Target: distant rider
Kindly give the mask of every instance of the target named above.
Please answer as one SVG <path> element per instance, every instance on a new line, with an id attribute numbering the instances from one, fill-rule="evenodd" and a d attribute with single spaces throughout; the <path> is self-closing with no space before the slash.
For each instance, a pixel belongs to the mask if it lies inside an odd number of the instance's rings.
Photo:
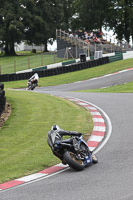
<path id="1" fill-rule="evenodd" d="M 38 85 L 39 77 L 37 73 L 36 73 L 28 80 L 28 84 L 27 84 L 29 89 L 30 89 L 32 84 L 36 84 L 37 87 Z"/>
<path id="2" fill-rule="evenodd" d="M 29 81 L 38 85 L 39 77 L 37 73 L 35 73 L 29 80 Z"/>

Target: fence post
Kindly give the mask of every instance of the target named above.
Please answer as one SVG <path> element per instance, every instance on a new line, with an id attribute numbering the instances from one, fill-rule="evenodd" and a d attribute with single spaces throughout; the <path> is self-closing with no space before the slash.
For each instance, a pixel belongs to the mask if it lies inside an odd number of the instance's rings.
<path id="1" fill-rule="evenodd" d="M 43 54 L 41 54 L 41 66 L 43 66 Z"/>
<path id="2" fill-rule="evenodd" d="M 77 45 L 75 46 L 76 50 L 76 60 L 78 57 L 78 49 Z M 68 59 L 68 58 L 67 57 L 67 59 Z"/>
<path id="3" fill-rule="evenodd" d="M 30 57 L 28 55 L 28 69 L 30 69 Z"/>
<path id="4" fill-rule="evenodd" d="M 90 57 L 90 44 L 88 42 L 88 57 Z"/>
<path id="5" fill-rule="evenodd" d="M 54 64 L 56 61 L 56 52 L 54 50 Z"/>
<path id="6" fill-rule="evenodd" d="M 96 43 L 95 45 L 95 52 L 96 50 Z"/>
<path id="7" fill-rule="evenodd" d="M 14 60 L 14 72 L 16 72 L 16 60 Z"/>
<path id="8" fill-rule="evenodd" d="M 61 28 L 60 30 L 60 39 L 61 37 Z"/>

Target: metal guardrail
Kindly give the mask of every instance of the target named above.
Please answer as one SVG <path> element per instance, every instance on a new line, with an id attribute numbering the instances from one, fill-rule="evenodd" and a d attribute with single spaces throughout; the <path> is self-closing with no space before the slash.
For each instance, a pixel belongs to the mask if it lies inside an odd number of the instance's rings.
<path id="1" fill-rule="evenodd" d="M 103 44 L 101 43 L 102 44 L 92 43 L 88 43 L 85 41 L 79 38 L 73 36 L 71 37 L 68 32 L 67 34 L 66 32 L 61 30 L 62 29 L 58 29 L 57 31 L 56 29 L 56 37 L 62 39 L 62 40 L 70 42 L 71 44 L 81 48 L 85 50 L 88 56 L 93 56 L 95 51 L 102 51 L 104 53 L 121 52 L 122 52 L 126 51 L 125 47 L 121 46 L 123 45 L 118 45 L 111 43 L 108 42 Z"/>
<path id="2" fill-rule="evenodd" d="M 123 60 L 123 54 L 121 52 L 117 52 L 117 54 L 116 52 L 114 56 L 110 56 L 109 58 L 109 62 L 113 62 L 121 60 Z"/>
<path id="3" fill-rule="evenodd" d="M 69 42 L 74 45 L 77 45 L 81 48 L 88 48 L 89 44 L 83 40 L 79 38 L 75 37 L 71 37 L 69 34 L 64 31 L 60 30 L 62 29 L 58 30 L 57 28 L 56 33 L 56 35 L 57 37 L 65 40 Z"/>
<path id="4" fill-rule="evenodd" d="M 85 41 L 81 39 L 76 37 L 72 37 L 67 33 L 64 31 L 63 32 L 60 28 L 59 31 L 57 28 L 56 33 L 56 37 L 64 40 L 71 43 L 71 44 L 80 48 L 83 49 L 88 52 L 88 57 L 89 55 L 90 49 L 89 51 L 90 47 L 90 44 Z"/>

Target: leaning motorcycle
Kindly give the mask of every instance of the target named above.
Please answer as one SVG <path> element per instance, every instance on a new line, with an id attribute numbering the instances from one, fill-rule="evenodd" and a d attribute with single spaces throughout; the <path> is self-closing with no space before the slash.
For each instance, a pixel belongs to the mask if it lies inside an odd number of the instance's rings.
<path id="1" fill-rule="evenodd" d="M 32 80 L 28 80 L 27 86 L 27 90 L 34 90 L 35 88 L 38 84 L 35 82 L 30 81 Z"/>
<path id="2" fill-rule="evenodd" d="M 98 160 L 95 155 L 95 159 L 93 159 L 92 152 L 91 153 L 87 144 L 83 139 L 82 135 L 80 136 L 71 136 L 70 138 L 62 140 L 55 142 L 56 134 L 56 132 L 50 133 L 52 132 L 49 132 L 47 141 L 54 155 L 61 159 L 63 164 L 67 164 L 72 168 L 78 171 L 79 171 L 83 170 L 86 166 L 97 163 L 98 161 Z"/>

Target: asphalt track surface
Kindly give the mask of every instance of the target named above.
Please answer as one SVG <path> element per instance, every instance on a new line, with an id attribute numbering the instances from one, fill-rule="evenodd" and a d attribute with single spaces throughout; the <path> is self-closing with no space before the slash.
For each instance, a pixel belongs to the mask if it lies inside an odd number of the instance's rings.
<path id="1" fill-rule="evenodd" d="M 129 93 L 125 94 L 120 93 L 116 94 L 110 93 L 90 93 L 72 92 L 72 90 L 86 89 L 93 88 L 106 87 L 106 86 L 129 82 L 133 76 L 133 69 L 129 72 L 124 72 L 117 74 L 99 78 L 94 80 L 85 81 L 77 83 L 64 85 L 60 86 L 43 88 L 36 89 L 35 92 L 47 93 L 54 95 L 62 95 L 76 97 L 92 103 L 104 110 L 109 117 L 111 121 L 113 129 L 112 133 L 110 138 L 106 144 L 97 154 L 99 160 L 98 164 L 85 168 L 85 170 L 80 172 L 76 172 L 70 168 L 60 173 L 52 175 L 47 178 L 45 178 L 25 184 L 21 186 L 16 187 L 6 190 L 0 192 L 0 200 L 48 200 L 76 200 L 120 200 L 133 200 L 133 155 L 132 157 L 133 149 L 133 94 Z"/>

